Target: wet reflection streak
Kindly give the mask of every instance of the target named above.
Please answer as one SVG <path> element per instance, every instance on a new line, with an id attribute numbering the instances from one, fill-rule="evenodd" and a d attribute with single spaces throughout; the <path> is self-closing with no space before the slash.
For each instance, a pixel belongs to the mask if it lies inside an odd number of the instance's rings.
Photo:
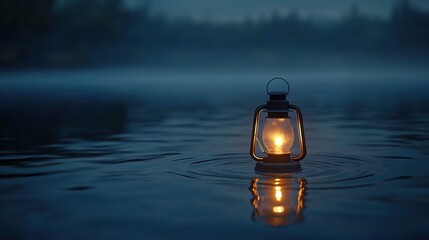
<path id="1" fill-rule="evenodd" d="M 299 181 L 300 181 L 300 185 L 298 195 L 297 202 L 296 215 L 299 220 L 302 220 L 302 212 L 305 207 L 304 202 L 304 197 L 306 189 L 306 185 L 307 183 L 305 179 L 304 178 L 300 178 Z"/>

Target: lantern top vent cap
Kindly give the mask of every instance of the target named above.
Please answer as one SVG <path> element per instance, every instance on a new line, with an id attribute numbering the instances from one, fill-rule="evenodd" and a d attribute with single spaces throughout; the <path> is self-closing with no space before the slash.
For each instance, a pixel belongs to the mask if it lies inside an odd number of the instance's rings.
<path id="1" fill-rule="evenodd" d="M 266 90 L 267 94 L 271 96 L 275 96 L 288 95 L 290 91 L 290 86 L 288 82 L 283 78 L 277 77 L 272 79 L 267 83 L 266 88 Z M 270 91 L 269 87 L 272 82 L 276 80 L 280 80 L 287 84 L 287 91 Z"/>
<path id="2" fill-rule="evenodd" d="M 287 92 L 286 92 L 273 91 L 268 93 L 270 100 L 284 101 L 286 100 Z"/>

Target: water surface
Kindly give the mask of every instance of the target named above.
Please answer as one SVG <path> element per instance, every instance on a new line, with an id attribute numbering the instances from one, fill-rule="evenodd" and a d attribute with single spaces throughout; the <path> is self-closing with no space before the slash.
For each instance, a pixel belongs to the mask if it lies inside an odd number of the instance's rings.
<path id="1" fill-rule="evenodd" d="M 289 100 L 303 109 L 309 155 L 302 162 L 302 171 L 279 175 L 262 175 L 254 172 L 254 162 L 248 154 L 253 110 L 266 100 L 265 84 L 270 77 L 263 74 L 167 73 L 137 69 L 7 72 L 0 73 L 0 226 L 2 239 L 88 239 L 99 238 L 164 239 L 168 238 L 197 239 L 268 238 L 381 239 L 427 238 L 429 215 L 426 210 L 429 196 L 429 155 L 428 92 L 427 75 L 345 72 L 312 74 L 294 73 L 287 76 L 292 86 Z M 276 185 L 281 187 L 282 208 L 276 205 Z M 270 217 L 270 208 L 278 212 Z"/>

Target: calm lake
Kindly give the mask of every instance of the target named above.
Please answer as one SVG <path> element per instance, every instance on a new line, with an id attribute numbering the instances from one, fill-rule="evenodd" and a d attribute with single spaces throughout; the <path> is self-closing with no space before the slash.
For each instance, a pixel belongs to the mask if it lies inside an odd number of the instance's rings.
<path id="1" fill-rule="evenodd" d="M 104 69 L 7 72 L 0 73 L 0 239 L 170 239 L 297 239 L 427 239 L 429 235 L 429 161 L 429 73 L 378 71 L 342 71 L 275 73 L 229 73 L 196 71 L 192 72 L 120 68 Z M 292 87 L 288 100 L 302 108 L 309 155 L 301 162 L 302 171 L 285 174 L 269 175 L 254 172 L 255 163 L 248 154 L 254 109 L 267 101 L 265 86 L 268 80 L 278 75 L 287 78 Z"/>

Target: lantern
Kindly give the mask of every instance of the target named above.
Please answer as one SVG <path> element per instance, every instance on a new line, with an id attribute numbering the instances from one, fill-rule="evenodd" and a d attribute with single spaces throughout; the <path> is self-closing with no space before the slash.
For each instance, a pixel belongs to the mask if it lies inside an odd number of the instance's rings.
<path id="1" fill-rule="evenodd" d="M 285 226 L 297 223 L 303 220 L 304 200 L 306 188 L 306 181 L 304 178 L 296 179 L 279 176 L 280 177 L 270 177 L 266 179 L 253 178 L 249 189 L 252 195 L 252 197 L 250 201 L 253 208 L 252 218 L 254 221 L 278 227 L 281 226 Z M 296 184 L 299 184 L 299 189 L 297 190 Z"/>
<path id="2" fill-rule="evenodd" d="M 269 99 L 266 104 L 260 106 L 255 110 L 251 140 L 250 153 L 251 157 L 257 162 L 255 167 L 255 171 L 283 172 L 300 170 L 301 168 L 299 161 L 305 157 L 306 153 L 306 147 L 303 123 L 302 112 L 297 106 L 289 104 L 287 99 L 290 89 L 289 83 L 284 78 L 273 78 L 266 84 L 266 89 Z M 296 113 L 297 131 L 299 139 L 300 153 L 296 155 L 292 155 L 291 148 L 294 143 L 295 137 L 294 131 L 289 114 L 290 109 Z M 276 80 L 280 80 L 287 84 L 287 92 L 279 91 L 269 91 L 269 84 Z M 262 129 L 260 129 L 261 115 L 262 112 L 266 112 L 266 117 Z M 259 157 L 256 152 L 256 145 L 257 143 L 264 155 Z M 262 144 L 260 140 L 262 137 Z"/>

